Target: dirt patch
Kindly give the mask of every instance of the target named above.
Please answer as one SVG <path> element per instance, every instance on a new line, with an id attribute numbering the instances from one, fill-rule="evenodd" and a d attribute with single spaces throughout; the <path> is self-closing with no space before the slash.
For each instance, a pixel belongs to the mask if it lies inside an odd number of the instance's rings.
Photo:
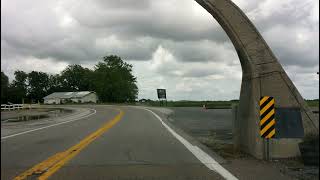
<path id="1" fill-rule="evenodd" d="M 281 166 L 281 171 L 285 174 L 289 175 L 291 177 L 301 180 L 310 180 L 319 179 L 319 167 L 315 166 L 305 166 L 303 163 L 301 158 L 292 158 L 290 159 L 282 159 L 272 161 L 275 163 L 279 163 Z"/>
<path id="2" fill-rule="evenodd" d="M 319 167 L 313 166 L 305 166 L 301 158 L 279 159 L 275 159 L 270 161 L 258 160 L 247 154 L 238 150 L 234 149 L 232 142 L 226 141 L 226 138 L 230 140 L 230 136 L 227 132 L 224 136 L 221 130 L 217 132 L 211 132 L 210 136 L 204 137 L 196 137 L 200 142 L 208 147 L 219 155 L 226 159 L 228 163 L 225 166 L 237 174 L 238 179 L 249 179 L 254 176 L 255 173 L 257 178 L 260 174 L 270 179 L 274 178 L 279 179 L 287 179 L 310 180 L 314 180 L 319 179 Z"/>
<path id="3" fill-rule="evenodd" d="M 290 159 L 281 159 L 269 161 L 259 160 L 245 153 L 233 148 L 232 120 L 231 111 L 222 109 L 206 110 L 199 108 L 171 108 L 175 112 L 169 117 L 173 120 L 169 121 L 174 125 L 178 127 L 191 136 L 225 159 L 227 163 L 222 165 L 226 168 L 240 179 L 266 179 L 271 180 L 269 179 L 279 180 L 304 179 L 308 180 L 319 179 L 319 167 L 304 166 L 300 158 Z"/>
<path id="4" fill-rule="evenodd" d="M 228 130 L 210 130 L 208 136 L 197 136 L 196 139 L 224 158 L 227 160 L 232 160 L 230 159 L 238 158 L 247 157 L 248 155 L 235 149 L 234 148 L 232 142 L 232 133 Z"/>

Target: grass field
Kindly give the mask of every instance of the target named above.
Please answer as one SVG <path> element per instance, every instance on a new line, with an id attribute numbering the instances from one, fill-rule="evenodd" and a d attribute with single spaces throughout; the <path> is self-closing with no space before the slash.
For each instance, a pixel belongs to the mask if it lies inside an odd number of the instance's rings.
<path id="1" fill-rule="evenodd" d="M 167 103 L 163 102 L 161 105 L 159 101 L 155 101 L 149 100 L 150 101 L 135 103 L 136 102 L 128 103 L 97 103 L 99 104 L 118 105 L 140 105 L 153 106 L 160 107 L 158 106 L 175 107 L 203 107 L 204 104 L 206 104 L 207 109 L 230 109 L 233 103 L 234 104 L 238 104 L 239 102 L 239 100 L 222 101 L 190 101 L 186 100 L 182 101 L 167 101 Z M 306 100 L 307 104 L 311 107 L 319 107 L 319 99 L 314 99 L 316 100 Z"/>
<path id="2" fill-rule="evenodd" d="M 159 101 L 149 101 L 142 103 L 143 105 L 156 106 L 179 107 L 203 107 L 204 103 L 208 109 L 226 109 L 231 108 L 232 104 L 238 104 L 239 102 L 239 100 L 232 100 L 230 101 L 167 101 L 167 103 L 163 102 L 161 105 Z M 307 104 L 311 107 L 319 107 L 319 99 L 314 99 L 316 100 L 306 100 Z"/>
<path id="3" fill-rule="evenodd" d="M 234 100 L 230 101 L 171 101 L 163 102 L 162 104 L 158 101 L 149 101 L 141 104 L 152 106 L 158 106 L 177 107 L 203 107 L 204 103 L 208 109 L 214 108 L 215 109 L 222 109 L 231 108 L 232 103 L 233 104 L 237 104 L 238 102 L 238 100 Z"/>
<path id="4" fill-rule="evenodd" d="M 311 107 L 319 107 L 319 99 L 314 99 L 316 100 L 306 100 L 307 104 Z"/>

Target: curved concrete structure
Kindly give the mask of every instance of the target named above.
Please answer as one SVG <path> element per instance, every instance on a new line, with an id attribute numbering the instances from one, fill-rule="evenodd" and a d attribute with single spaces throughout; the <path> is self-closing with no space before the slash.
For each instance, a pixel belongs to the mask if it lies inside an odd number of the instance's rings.
<path id="1" fill-rule="evenodd" d="M 230 0 L 195 0 L 215 18 L 225 31 L 231 40 L 237 52 L 242 68 L 243 74 L 241 87 L 240 100 L 237 119 L 241 125 L 239 134 L 240 148 L 260 159 L 264 158 L 264 144 L 259 134 L 259 101 L 261 96 L 270 96 L 274 97 L 276 102 L 275 107 L 299 108 L 302 114 L 304 134 L 314 133 L 318 134 L 319 129 L 318 121 L 310 110 L 295 86 L 289 78 L 273 53 L 265 41 L 252 23 L 244 13 Z M 274 158 L 279 158 L 296 156 L 300 154 L 297 144 L 302 139 L 279 139 L 281 140 L 272 139 L 270 146 L 270 155 Z"/>

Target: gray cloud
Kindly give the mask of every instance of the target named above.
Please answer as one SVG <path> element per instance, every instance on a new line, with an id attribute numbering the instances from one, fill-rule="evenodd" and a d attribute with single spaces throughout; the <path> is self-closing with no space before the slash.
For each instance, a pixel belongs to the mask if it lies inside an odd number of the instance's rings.
<path id="1" fill-rule="evenodd" d="M 1 48 L 2 70 L 12 73 L 13 68 L 24 67 L 27 62 L 37 62 L 42 65 L 36 68 L 50 72 L 59 71 L 65 65 L 73 63 L 94 64 L 104 55 L 116 54 L 131 62 L 141 62 L 145 69 L 135 72 L 143 82 L 138 86 L 146 92 L 146 86 L 155 86 L 156 77 L 177 77 L 166 82 L 170 88 L 175 88 L 178 94 L 186 85 L 186 89 L 195 89 L 196 85 L 186 83 L 176 87 L 183 77 L 201 79 L 202 84 L 209 80 L 214 81 L 224 80 L 225 82 L 240 81 L 241 71 L 239 61 L 233 46 L 225 33 L 216 21 L 194 1 L 174 0 L 153 1 L 149 0 L 96 0 L 92 1 L 78 0 L 59 1 L 51 0 L 47 1 L 33 0 L 28 2 L 11 0 L 2 1 L 1 16 Z M 278 1 L 274 0 L 234 0 L 242 8 L 260 31 L 281 63 L 293 79 L 300 82 L 296 74 L 308 78 L 319 65 L 319 18 L 318 14 L 319 4 L 316 0 L 303 1 L 295 0 Z M 301 86 L 305 95 L 311 94 L 310 89 L 319 87 L 311 79 L 307 87 Z M 151 84 L 145 83 L 144 73 L 150 71 Z M 59 63 L 59 68 L 46 67 L 44 61 L 52 64 Z M 234 95 L 239 93 L 239 87 L 231 90 Z M 159 47 L 163 47 L 163 52 L 158 53 Z M 202 85 L 215 89 L 212 85 Z M 232 97 L 231 93 L 224 97 Z M 158 60 L 168 58 L 167 60 Z M 14 67 L 11 62 L 15 63 Z"/>
<path id="2" fill-rule="evenodd" d="M 132 0 L 107 0 L 109 1 L 103 0 L 98 0 L 93 2 L 104 9 L 135 9 L 144 10 L 150 7 L 150 3 L 151 4 L 149 0 L 138 0 L 140 1 Z M 86 1 L 85 1 L 83 2 L 88 2 Z"/>

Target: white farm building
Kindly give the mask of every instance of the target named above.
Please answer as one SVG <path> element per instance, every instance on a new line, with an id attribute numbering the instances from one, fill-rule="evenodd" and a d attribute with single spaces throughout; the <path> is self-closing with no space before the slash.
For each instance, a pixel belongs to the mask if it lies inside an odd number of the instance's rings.
<path id="1" fill-rule="evenodd" d="M 44 100 L 44 104 L 61 104 L 70 102 L 79 103 L 85 103 L 89 102 L 96 103 L 98 99 L 98 98 L 95 92 L 91 91 L 81 91 L 79 92 L 55 92 L 43 98 Z"/>

